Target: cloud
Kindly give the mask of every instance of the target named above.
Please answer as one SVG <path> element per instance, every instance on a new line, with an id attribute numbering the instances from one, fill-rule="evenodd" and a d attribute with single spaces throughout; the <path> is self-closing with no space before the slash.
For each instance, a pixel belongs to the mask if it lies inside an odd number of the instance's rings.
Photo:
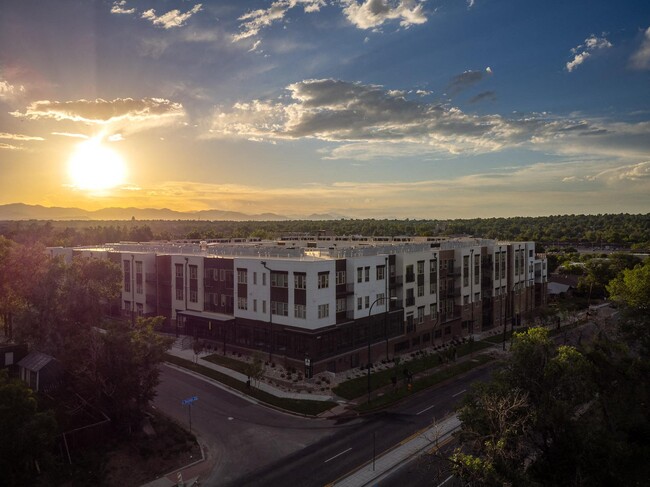
<path id="1" fill-rule="evenodd" d="M 20 134 L 4 133 L 0 132 L 0 139 L 4 139 L 20 141 L 41 141 L 46 140 L 41 137 L 24 135 Z"/>
<path id="2" fill-rule="evenodd" d="M 489 75 L 493 74 L 492 68 L 488 67 L 483 71 L 475 71 L 469 70 L 455 76 L 451 81 L 449 85 L 449 88 L 452 93 L 457 93 L 466 89 L 476 84 Z"/>
<path id="3" fill-rule="evenodd" d="M 4 80 L 0 80 L 0 100 L 8 100 L 13 99 L 25 93 L 25 88 L 21 85 L 13 85 L 8 82 Z"/>
<path id="4" fill-rule="evenodd" d="M 161 26 L 165 29 L 169 29 L 182 26 L 187 20 L 202 9 L 202 4 L 196 4 L 192 9 L 184 13 L 182 13 L 177 9 L 172 10 L 164 14 L 157 16 L 154 9 L 150 9 L 144 12 L 141 16 L 144 19 L 151 21 L 153 25 Z"/>
<path id="5" fill-rule="evenodd" d="M 593 34 L 585 40 L 584 43 L 577 46 L 571 49 L 571 53 L 574 54 L 574 59 L 566 63 L 566 68 L 568 72 L 571 72 L 580 65 L 584 63 L 584 61 L 590 57 L 595 50 L 611 48 L 612 46 L 611 42 L 607 40 L 604 36 L 599 38 Z"/>
<path id="6" fill-rule="evenodd" d="M 62 136 L 66 137 L 75 138 L 87 139 L 91 138 L 88 135 L 75 133 L 63 132 L 51 132 L 52 135 Z"/>
<path id="7" fill-rule="evenodd" d="M 362 0 L 360 4 L 357 0 L 342 0 L 343 6 L 343 12 L 347 19 L 358 28 L 363 29 L 374 29 L 391 20 L 399 20 L 401 27 L 407 28 L 413 25 L 422 24 L 427 21 L 422 2 L 415 0 Z"/>
<path id="8" fill-rule="evenodd" d="M 33 102 L 22 112 L 9 112 L 12 116 L 29 120 L 52 119 L 59 121 L 70 121 L 102 126 L 108 130 L 133 132 L 144 129 L 172 124 L 177 122 L 184 118 L 186 112 L 181 104 L 164 99 L 156 98 L 146 98 L 140 99 L 123 98 L 112 100 L 95 99 L 97 100 L 55 101 L 44 100 Z"/>
<path id="9" fill-rule="evenodd" d="M 617 154 L 617 157 L 637 157 L 650 151 L 650 122 L 636 123 L 608 123 L 579 119 L 553 117 L 543 114 L 506 118 L 500 115 L 472 115 L 454 107 L 408 99 L 402 91 L 387 90 L 380 86 L 328 79 L 298 81 L 288 86 L 290 98 L 284 102 L 256 100 L 235 103 L 230 111 L 216 110 L 208 137 L 241 138 L 259 141 L 313 139 L 340 144 L 372 144 L 388 151 L 396 144 L 408 146 L 412 152 L 422 154 L 431 153 L 483 153 L 521 146 L 558 153 Z M 484 98 L 490 97 L 489 92 L 485 92 Z"/>
<path id="10" fill-rule="evenodd" d="M 471 98 L 468 102 L 472 104 L 484 101 L 495 101 L 496 99 L 496 93 L 493 91 L 486 91 L 478 94 Z"/>
<path id="11" fill-rule="evenodd" d="M 232 40 L 234 42 L 253 37 L 258 35 L 261 29 L 269 26 L 278 21 L 281 21 L 289 10 L 297 7 L 302 6 L 305 13 L 310 13 L 317 12 L 326 5 L 326 0 L 277 0 L 271 4 L 270 8 L 264 9 L 252 10 L 237 19 L 243 22 L 240 25 L 240 33 L 233 36 Z"/>
<path id="12" fill-rule="evenodd" d="M 135 13 L 136 9 L 134 8 L 129 9 L 125 8 L 126 6 L 126 0 L 120 0 L 122 1 L 118 1 L 114 2 L 110 11 L 111 13 L 116 14 L 131 14 Z"/>
<path id="13" fill-rule="evenodd" d="M 467 0 L 467 5 L 468 9 L 473 7 L 475 3 L 475 0 Z"/>
<path id="14" fill-rule="evenodd" d="M 9 144 L 3 143 L 0 142 L 0 150 L 20 150 L 23 148 Z"/>
<path id="15" fill-rule="evenodd" d="M 631 56 L 630 61 L 630 66 L 635 69 L 642 70 L 646 70 L 650 69 L 650 26 L 645 31 L 641 45 L 637 51 Z"/>

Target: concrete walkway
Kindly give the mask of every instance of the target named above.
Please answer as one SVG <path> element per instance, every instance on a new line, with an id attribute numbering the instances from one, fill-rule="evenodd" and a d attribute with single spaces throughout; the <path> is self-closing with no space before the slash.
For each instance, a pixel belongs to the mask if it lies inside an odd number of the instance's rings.
<path id="1" fill-rule="evenodd" d="M 460 427 L 460 421 L 455 414 L 426 429 L 418 432 L 378 457 L 374 461 L 370 461 L 344 477 L 328 485 L 332 487 L 359 487 L 375 485 L 386 478 L 405 462 L 417 455 L 429 449 L 441 446 L 449 440 L 454 432 Z"/>
<path id="2" fill-rule="evenodd" d="M 262 381 L 254 386 L 258 389 L 278 397 L 284 398 L 305 400 L 322 401 L 336 401 L 335 397 L 331 395 L 324 395 L 305 393 L 289 392 L 270 385 Z M 203 359 L 198 355 L 198 364 L 229 376 L 245 384 L 249 380 L 247 376 L 241 373 L 214 363 Z M 172 348 L 167 352 L 171 355 L 191 361 L 195 363 L 196 357 L 192 349 L 188 349 L 183 350 L 176 348 Z"/>

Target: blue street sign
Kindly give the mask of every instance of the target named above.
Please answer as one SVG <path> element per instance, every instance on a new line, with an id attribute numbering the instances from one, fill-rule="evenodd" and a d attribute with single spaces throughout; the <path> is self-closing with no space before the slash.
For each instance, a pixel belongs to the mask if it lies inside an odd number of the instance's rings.
<path id="1" fill-rule="evenodd" d="M 198 397 L 196 396 L 194 396 L 187 399 L 183 400 L 182 401 L 182 405 L 187 405 L 192 403 L 193 402 L 198 400 Z"/>

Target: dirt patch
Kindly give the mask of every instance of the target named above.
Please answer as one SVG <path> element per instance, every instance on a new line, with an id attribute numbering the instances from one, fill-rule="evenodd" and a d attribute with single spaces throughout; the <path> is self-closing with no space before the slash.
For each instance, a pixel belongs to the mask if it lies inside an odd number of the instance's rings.
<path id="1" fill-rule="evenodd" d="M 112 486 L 138 486 L 156 479 L 174 470 L 200 459 L 201 453 L 195 437 L 169 418 L 156 413 L 150 419 L 152 429 L 146 428 L 149 433 L 142 432 L 137 434 L 127 443 L 122 444 L 107 455 L 105 467 L 105 485 Z"/>

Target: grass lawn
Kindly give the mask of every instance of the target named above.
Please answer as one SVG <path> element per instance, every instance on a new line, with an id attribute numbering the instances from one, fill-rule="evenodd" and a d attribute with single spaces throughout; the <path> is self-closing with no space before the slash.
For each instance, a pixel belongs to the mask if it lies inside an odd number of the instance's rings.
<path id="1" fill-rule="evenodd" d="M 371 372 L 371 391 L 383 387 L 390 385 L 392 382 L 392 377 L 396 375 L 398 379 L 402 379 L 404 375 L 403 371 L 407 369 L 410 373 L 414 374 L 440 366 L 444 363 L 444 352 L 425 355 L 421 355 L 411 361 L 404 363 L 400 363 L 397 367 L 374 373 Z M 351 400 L 366 394 L 368 390 L 367 381 L 367 377 L 365 376 L 346 381 L 333 388 L 333 392 L 342 397 Z M 488 348 L 493 346 L 493 343 L 481 341 L 480 342 L 468 343 L 462 344 L 456 348 L 457 356 L 459 357 Z"/>
<path id="2" fill-rule="evenodd" d="M 230 358 L 226 356 L 214 353 L 200 358 L 202 359 L 230 369 L 241 373 L 247 376 L 248 372 L 247 368 L 248 364 L 240 360 Z"/>
<path id="3" fill-rule="evenodd" d="M 253 387 L 249 388 L 243 383 L 227 375 L 218 372 L 212 369 L 166 353 L 165 358 L 166 361 L 193 371 L 216 380 L 226 385 L 260 401 L 278 408 L 309 416 L 315 416 L 337 405 L 335 402 L 328 401 L 302 400 L 278 397 L 260 390 Z"/>

